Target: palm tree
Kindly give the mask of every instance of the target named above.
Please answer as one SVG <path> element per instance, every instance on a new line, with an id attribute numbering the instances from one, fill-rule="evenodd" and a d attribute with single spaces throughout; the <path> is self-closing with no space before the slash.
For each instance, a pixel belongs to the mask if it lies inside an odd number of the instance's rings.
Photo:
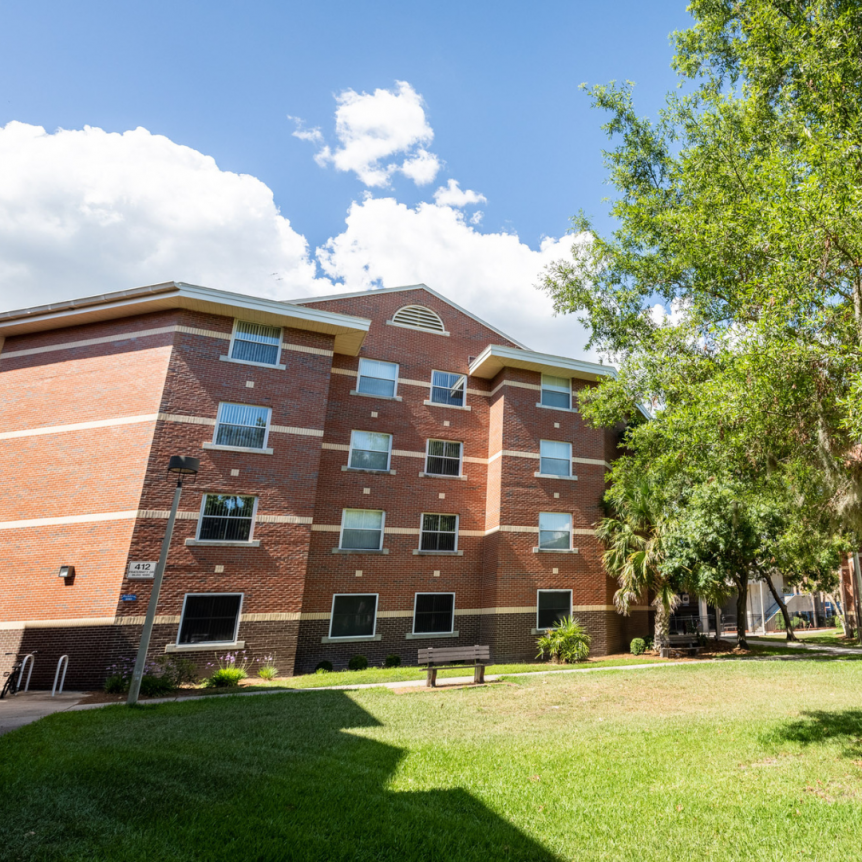
<path id="1" fill-rule="evenodd" d="M 628 615 L 631 606 L 643 596 L 653 594 L 656 611 L 655 626 L 655 645 L 663 654 L 669 646 L 670 617 L 679 600 L 671 580 L 662 570 L 664 555 L 663 536 L 665 525 L 657 492 L 648 479 L 639 479 L 634 484 L 622 483 L 615 485 L 612 494 L 615 516 L 602 519 L 597 528 L 597 536 L 605 546 L 603 561 L 607 573 L 618 581 L 620 587 L 614 596 L 614 603 L 621 614 Z"/>

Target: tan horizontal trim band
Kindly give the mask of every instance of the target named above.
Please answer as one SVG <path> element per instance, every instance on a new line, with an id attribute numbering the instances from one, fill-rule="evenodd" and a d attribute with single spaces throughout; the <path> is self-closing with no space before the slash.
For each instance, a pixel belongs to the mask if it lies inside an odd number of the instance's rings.
<path id="1" fill-rule="evenodd" d="M 330 357 L 334 356 L 334 352 L 330 350 L 286 343 L 281 344 L 282 349 L 291 351 L 300 352 Z"/>
<path id="2" fill-rule="evenodd" d="M 163 414 L 142 414 L 138 415 L 51 426 L 43 426 L 35 428 L 4 432 L 0 433 L 0 440 L 26 437 L 93 429 L 107 427 L 153 422 Z"/>
<path id="3" fill-rule="evenodd" d="M 43 628 L 77 628 L 101 626 L 114 626 L 143 625 L 145 617 L 136 615 L 83 618 L 5 621 L 0 621 L 0 630 L 13 630 Z M 241 614 L 241 622 L 260 622 L 329 620 L 331 616 L 330 612 L 278 612 L 280 613 Z M 455 609 L 454 616 L 461 616 L 507 614 L 536 614 L 536 606 L 510 607 L 469 609 Z M 572 607 L 572 612 L 595 612 L 608 611 L 615 612 L 614 605 L 582 605 Z M 413 616 L 413 610 L 378 611 L 377 618 L 407 618 Z M 155 617 L 155 624 L 180 624 L 180 615 L 159 615 Z M 629 610 L 639 612 L 652 610 L 647 606 L 633 606 Z"/>
<path id="4" fill-rule="evenodd" d="M 128 510 L 116 512 L 64 516 L 0 522 L 0 529 L 20 529 L 37 527 L 71 525 L 137 519 L 167 519 L 170 514 L 169 510 Z M 289 515 L 276 515 L 258 514 L 255 520 L 259 523 L 283 523 L 301 525 L 311 525 L 312 517 Z M 181 511 L 177 511 L 177 520 L 199 520 L 200 515 L 199 511 Z"/>

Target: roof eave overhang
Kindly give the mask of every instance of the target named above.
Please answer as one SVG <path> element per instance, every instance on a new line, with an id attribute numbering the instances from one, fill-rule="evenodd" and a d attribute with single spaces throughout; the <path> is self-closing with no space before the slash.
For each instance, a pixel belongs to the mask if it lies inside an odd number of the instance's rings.
<path id="1" fill-rule="evenodd" d="M 594 382 L 604 378 L 616 376 L 616 370 L 612 367 L 570 358 L 538 353 L 500 345 L 490 345 L 470 364 L 470 375 L 486 379 L 492 379 L 505 368 L 515 368 Z"/>
<path id="2" fill-rule="evenodd" d="M 363 318 L 287 304 L 278 301 L 177 282 L 169 282 L 80 299 L 0 313 L 0 336 L 18 335 L 122 318 L 134 315 L 174 309 L 184 309 L 244 319 L 256 323 L 299 329 L 334 336 L 334 352 L 349 355 L 357 355 L 370 327 L 370 321 Z"/>

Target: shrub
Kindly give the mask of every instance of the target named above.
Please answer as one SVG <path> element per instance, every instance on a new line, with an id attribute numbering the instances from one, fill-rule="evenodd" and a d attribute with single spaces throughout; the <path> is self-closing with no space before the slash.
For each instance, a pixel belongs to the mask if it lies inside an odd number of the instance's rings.
<path id="1" fill-rule="evenodd" d="M 263 658 L 263 663 L 259 668 L 257 673 L 260 678 L 266 680 L 272 680 L 278 676 L 278 670 L 274 663 L 274 656 L 270 655 Z"/>
<path id="2" fill-rule="evenodd" d="M 556 622 L 553 628 L 544 635 L 538 638 L 537 645 L 539 649 L 538 658 L 547 658 L 556 663 L 571 663 L 585 660 L 589 654 L 591 638 L 580 622 L 569 617 L 564 617 Z"/>
<path id="3" fill-rule="evenodd" d="M 646 645 L 644 639 L 640 638 L 634 638 L 631 642 L 630 646 L 630 650 L 631 654 L 638 656 L 643 654 L 646 649 Z"/>
<path id="4" fill-rule="evenodd" d="M 654 636 L 649 636 L 644 639 L 645 647 L 646 651 L 652 650 L 654 646 Z"/>
<path id="5" fill-rule="evenodd" d="M 238 686 L 239 682 L 248 676 L 246 660 L 244 654 L 241 659 L 239 653 L 230 653 L 218 658 L 218 665 L 204 681 L 204 687 L 227 687 Z M 207 667 L 213 667 L 212 662 Z"/>
<path id="6" fill-rule="evenodd" d="M 391 654 L 386 657 L 385 662 L 385 667 L 389 668 L 392 667 L 398 667 L 401 663 L 401 659 L 400 655 L 395 654 Z"/>
<path id="7" fill-rule="evenodd" d="M 184 683 L 196 681 L 198 674 L 194 662 L 180 656 L 164 655 L 155 660 L 146 662 L 139 692 L 148 697 L 170 694 Z M 120 694 L 128 692 L 134 669 L 135 659 L 130 657 L 120 659 L 107 669 L 108 673 L 104 686 L 106 692 Z"/>
<path id="8" fill-rule="evenodd" d="M 366 657 L 361 655 L 356 655 L 351 658 L 348 663 L 348 668 L 354 671 L 365 670 L 368 666 L 368 661 Z"/>
<path id="9" fill-rule="evenodd" d="M 323 673 L 332 672 L 333 668 L 332 663 L 326 660 L 322 660 L 324 661 L 319 662 L 315 669 L 315 673 Z"/>

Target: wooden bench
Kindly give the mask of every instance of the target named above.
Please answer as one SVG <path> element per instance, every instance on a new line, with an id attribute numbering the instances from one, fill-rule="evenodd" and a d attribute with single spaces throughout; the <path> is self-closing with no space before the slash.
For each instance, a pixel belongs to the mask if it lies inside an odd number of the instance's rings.
<path id="1" fill-rule="evenodd" d="M 700 651 L 700 646 L 699 639 L 697 634 L 687 634 L 683 635 L 669 635 L 669 646 L 671 650 L 686 651 L 690 654 L 697 655 Z"/>
<path id="2" fill-rule="evenodd" d="M 441 669 L 450 669 L 464 666 L 452 662 L 474 662 L 474 684 L 484 684 L 484 677 L 485 665 L 490 661 L 490 646 L 476 646 L 466 647 L 418 649 L 418 664 L 427 666 L 427 677 L 426 686 L 431 687 L 436 687 L 437 671 Z"/>

